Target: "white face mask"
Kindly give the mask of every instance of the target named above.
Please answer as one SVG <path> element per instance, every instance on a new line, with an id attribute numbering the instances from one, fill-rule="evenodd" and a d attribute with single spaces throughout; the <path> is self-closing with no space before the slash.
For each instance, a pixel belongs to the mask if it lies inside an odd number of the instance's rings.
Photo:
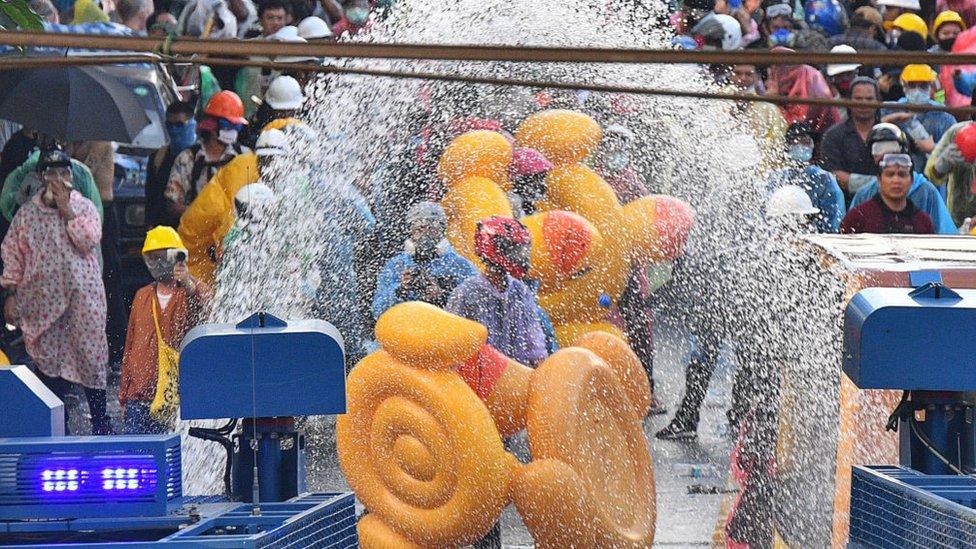
<path id="1" fill-rule="evenodd" d="M 219 130 L 217 140 L 227 145 L 233 144 L 237 141 L 238 135 L 238 131 L 233 129 L 227 130 Z"/>

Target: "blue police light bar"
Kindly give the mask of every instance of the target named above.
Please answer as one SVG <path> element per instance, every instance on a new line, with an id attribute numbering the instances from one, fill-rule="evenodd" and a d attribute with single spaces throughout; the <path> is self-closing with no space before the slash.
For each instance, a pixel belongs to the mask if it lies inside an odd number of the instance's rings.
<path id="1" fill-rule="evenodd" d="M 208 324 L 195 327 L 185 336 L 180 353 L 180 414 L 182 419 L 208 419 L 340 414 L 346 411 L 345 386 L 345 362 L 343 340 L 336 327 L 322 320 L 290 320 L 286 322 L 266 313 L 257 313 L 238 324 Z"/>
<path id="2" fill-rule="evenodd" d="M 0 438 L 0 505 L 0 519 L 67 518 L 163 516 L 182 498 L 180 440 L 178 435 L 139 435 L 141 436 Z"/>
<path id="3" fill-rule="evenodd" d="M 64 404 L 24 365 L 13 366 L 0 366 L 0 405 L 3 411 L 0 415 L 0 437 L 27 437 L 64 436 Z"/>
<path id="4" fill-rule="evenodd" d="M 845 310 L 843 370 L 860 389 L 927 390 L 932 391 L 976 391 L 976 290 L 952 290 L 939 284 L 928 284 L 915 290 L 903 288 L 869 288 L 856 293 Z"/>

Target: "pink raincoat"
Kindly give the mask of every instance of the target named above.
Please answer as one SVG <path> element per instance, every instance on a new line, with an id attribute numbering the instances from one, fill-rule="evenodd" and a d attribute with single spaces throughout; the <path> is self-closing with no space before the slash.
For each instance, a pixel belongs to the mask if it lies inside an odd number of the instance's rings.
<path id="1" fill-rule="evenodd" d="M 76 216 L 66 223 L 57 210 L 43 204 L 40 192 L 19 209 L 0 248 L 4 264 L 0 285 L 15 290 L 20 326 L 24 334 L 27 352 L 42 372 L 49 377 L 58 377 L 95 389 L 106 388 L 108 354 L 105 328 L 106 318 L 106 301 L 99 263 L 98 252 L 101 235 L 101 222 L 94 204 L 76 191 L 71 191 L 70 205 Z"/>
<path id="2" fill-rule="evenodd" d="M 833 97 L 828 84 L 823 75 L 814 67 L 807 65 L 774 65 L 769 68 L 769 81 L 775 85 L 778 95 L 788 97 L 832 99 Z M 799 104 L 780 105 L 782 113 L 787 123 L 807 122 L 815 133 L 820 134 L 841 121 L 840 112 L 834 107 Z M 793 51 L 786 48 L 774 48 L 773 51 Z"/>

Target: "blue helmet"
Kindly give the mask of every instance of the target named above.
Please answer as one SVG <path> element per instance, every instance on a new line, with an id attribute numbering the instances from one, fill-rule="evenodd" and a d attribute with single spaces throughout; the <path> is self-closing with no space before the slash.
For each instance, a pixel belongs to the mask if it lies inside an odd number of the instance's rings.
<path id="1" fill-rule="evenodd" d="M 847 14 L 843 6 L 836 0 L 806 0 L 804 4 L 805 20 L 809 27 L 822 30 L 828 36 L 835 36 L 843 33 L 849 26 Z"/>

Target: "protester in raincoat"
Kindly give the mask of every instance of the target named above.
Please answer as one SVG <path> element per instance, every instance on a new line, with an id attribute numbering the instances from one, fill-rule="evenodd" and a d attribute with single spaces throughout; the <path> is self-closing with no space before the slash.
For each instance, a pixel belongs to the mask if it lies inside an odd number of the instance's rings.
<path id="1" fill-rule="evenodd" d="M 767 145 L 760 150 L 764 153 L 764 162 L 768 165 L 776 165 L 780 160 L 779 155 L 766 155 L 767 151 L 781 151 L 783 138 L 787 127 L 782 111 L 773 104 L 755 101 L 751 102 L 742 101 L 735 104 L 735 110 L 743 116 L 752 135 L 756 140 Z M 759 95 L 763 94 L 762 83 L 756 65 L 742 64 L 732 66 L 732 71 L 729 77 L 729 83 L 735 87 L 737 93 L 748 95 Z"/>
<path id="2" fill-rule="evenodd" d="M 925 175 L 935 184 L 946 188 L 948 210 L 954 223 L 962 227 L 970 217 L 976 216 L 976 170 L 973 163 L 966 161 L 955 142 L 956 135 L 974 122 L 964 121 L 954 125 L 947 130 L 932 152 L 924 169 Z"/>
<path id="3" fill-rule="evenodd" d="M 786 154 L 792 162 L 790 166 L 776 171 L 770 175 L 769 184 L 770 193 L 787 185 L 795 185 L 803 189 L 819 212 L 816 221 L 816 231 L 822 233 L 835 233 L 839 230 L 840 222 L 845 212 L 844 196 L 834 176 L 811 162 L 815 146 L 812 133 L 805 123 L 797 123 L 790 126 L 786 134 Z"/>
<path id="4" fill-rule="evenodd" d="M 375 318 L 379 318 L 387 309 L 401 302 L 414 300 L 423 301 L 442 307 L 446 305 L 448 298 L 456 287 L 466 279 L 477 274 L 477 269 L 467 260 L 458 255 L 446 238 L 446 217 L 443 210 L 437 203 L 421 202 L 411 207 L 406 214 L 410 235 L 404 245 L 404 251 L 390 259 L 379 274 L 372 312 Z"/>
<path id="5" fill-rule="evenodd" d="M 832 98 L 831 90 L 823 75 L 814 67 L 807 65 L 774 65 L 769 68 L 769 76 L 766 82 L 767 94 L 793 98 L 819 98 L 828 99 Z M 780 107 L 787 123 L 805 122 L 810 125 L 812 133 L 819 137 L 830 127 L 840 122 L 841 117 L 836 107 L 799 104 L 792 103 Z M 790 48 L 776 47 L 771 51 L 778 52 L 793 52 Z"/>
<path id="6" fill-rule="evenodd" d="M 354 248 L 371 228 L 372 219 L 361 197 L 351 185 L 318 168 L 314 155 L 320 148 L 317 136 L 308 126 L 293 123 L 282 130 L 269 130 L 263 133 L 258 145 L 261 179 L 266 185 L 247 185 L 235 195 L 236 227 L 227 237 L 221 261 L 221 270 L 229 260 L 239 266 L 231 266 L 228 283 L 241 287 L 239 276 L 253 276 L 253 268 L 240 263 L 269 265 L 270 275 L 261 275 L 251 287 L 275 287 L 275 295 L 261 298 L 271 309 L 287 316 L 321 318 L 335 325 L 343 335 L 348 363 L 353 364 L 365 354 L 366 329 L 364 316 L 358 301 L 359 293 Z M 245 192 L 264 188 L 267 192 Z M 263 199 L 268 194 L 273 200 Z"/>
<path id="7" fill-rule="evenodd" d="M 181 216 L 219 169 L 231 162 L 235 157 L 251 151 L 238 143 L 239 133 L 248 122 L 243 118 L 244 109 L 240 98 L 232 92 L 222 90 L 211 98 L 204 110 L 204 115 L 197 126 L 199 138 L 197 143 L 180 153 L 174 161 L 164 195 L 169 209 L 175 215 Z"/>
<path id="8" fill-rule="evenodd" d="M 649 194 L 644 182 L 634 169 L 633 160 L 633 154 L 636 143 L 636 136 L 631 130 L 621 124 L 616 124 L 607 127 L 596 155 L 596 171 L 604 178 L 614 191 L 618 199 L 623 205 Z"/>
<path id="9" fill-rule="evenodd" d="M 519 214 L 530 215 L 536 212 L 536 203 L 545 198 L 547 190 L 545 180 L 546 176 L 553 166 L 540 152 L 529 148 L 514 148 L 513 157 L 508 171 L 509 179 L 512 183 L 512 190 L 508 194 L 514 212 Z"/>
<path id="10" fill-rule="evenodd" d="M 748 330 L 741 330 L 737 350 L 738 365 L 733 388 L 733 409 L 739 409 L 741 428 L 733 433 L 737 440 L 731 456 L 732 476 L 740 487 L 725 524 L 726 537 L 730 547 L 770 547 L 774 537 L 775 511 L 779 485 L 776 481 L 776 455 L 781 387 L 781 378 L 794 379 L 802 369 L 803 360 L 813 323 L 802 303 L 811 296 L 824 293 L 819 277 L 797 276 L 812 269 L 813 257 L 802 252 L 801 235 L 816 229 L 819 213 L 804 189 L 790 184 L 775 189 L 764 206 L 764 221 L 756 224 L 758 238 L 735 255 L 741 269 L 734 275 L 742 279 L 732 287 L 732 301 L 747 304 L 742 310 L 726 313 L 733 315 L 740 326 L 748 326 Z M 752 278 L 760 270 L 777 283 L 767 292 L 755 292 Z"/>
<path id="11" fill-rule="evenodd" d="M 936 188 L 924 175 L 912 170 L 912 183 L 908 193 L 908 199 L 918 209 L 926 213 L 931 220 L 937 234 L 958 234 L 958 227 L 954 222 L 944 201 Z M 868 142 L 876 162 L 880 163 L 884 155 L 891 153 L 899 153 L 908 154 L 909 149 L 907 138 L 900 128 L 891 123 L 883 123 L 875 126 L 869 135 Z M 877 176 L 873 178 L 855 194 L 851 203 L 849 211 L 879 195 L 879 184 Z"/>
<path id="12" fill-rule="evenodd" d="M 238 191 L 245 185 L 257 182 L 261 173 L 261 166 L 271 160 L 259 162 L 259 158 L 267 155 L 248 152 L 236 157 L 219 170 L 190 205 L 181 217 L 178 232 L 189 253 L 188 267 L 192 275 L 205 284 L 212 286 L 218 249 L 233 224 L 234 218 L 233 200 Z M 290 124 L 300 124 L 296 119 L 280 119 L 267 125 L 264 130 L 279 129 Z M 271 153 L 270 149 L 263 152 Z"/>
<path id="13" fill-rule="evenodd" d="M 20 327 L 23 332 L 27 352 L 46 385 L 63 401 L 72 382 L 83 386 L 88 401 L 93 434 L 108 434 L 112 429 L 107 415 L 105 394 L 108 360 L 108 349 L 106 335 L 106 301 L 98 254 L 102 223 L 94 204 L 73 188 L 73 165 L 67 153 L 59 149 L 44 151 L 37 163 L 37 171 L 43 184 L 17 212 L 1 247 L 4 269 L 0 282 L 7 295 L 4 307 L 6 321 Z"/>
<path id="14" fill-rule="evenodd" d="M 208 289 L 192 278 L 186 267 L 186 252 L 175 230 L 166 226 L 158 226 L 148 232 L 142 249 L 143 257 L 154 282 L 139 289 L 134 296 L 128 324 L 119 390 L 119 400 L 123 413 L 123 429 L 126 434 L 154 434 L 163 433 L 171 429 L 178 403 L 175 383 L 178 378 L 178 350 L 187 331 L 197 322 L 209 295 Z"/>
<path id="15" fill-rule="evenodd" d="M 475 238 L 476 251 L 486 268 L 484 274 L 469 278 L 456 288 L 449 298 L 446 310 L 484 325 L 488 331 L 488 343 L 510 358 L 530 366 L 535 366 L 548 356 L 544 333 L 538 317 L 538 303 L 531 289 L 520 280 L 529 270 L 530 234 L 523 224 L 511 218 L 492 217 L 479 223 Z"/>

